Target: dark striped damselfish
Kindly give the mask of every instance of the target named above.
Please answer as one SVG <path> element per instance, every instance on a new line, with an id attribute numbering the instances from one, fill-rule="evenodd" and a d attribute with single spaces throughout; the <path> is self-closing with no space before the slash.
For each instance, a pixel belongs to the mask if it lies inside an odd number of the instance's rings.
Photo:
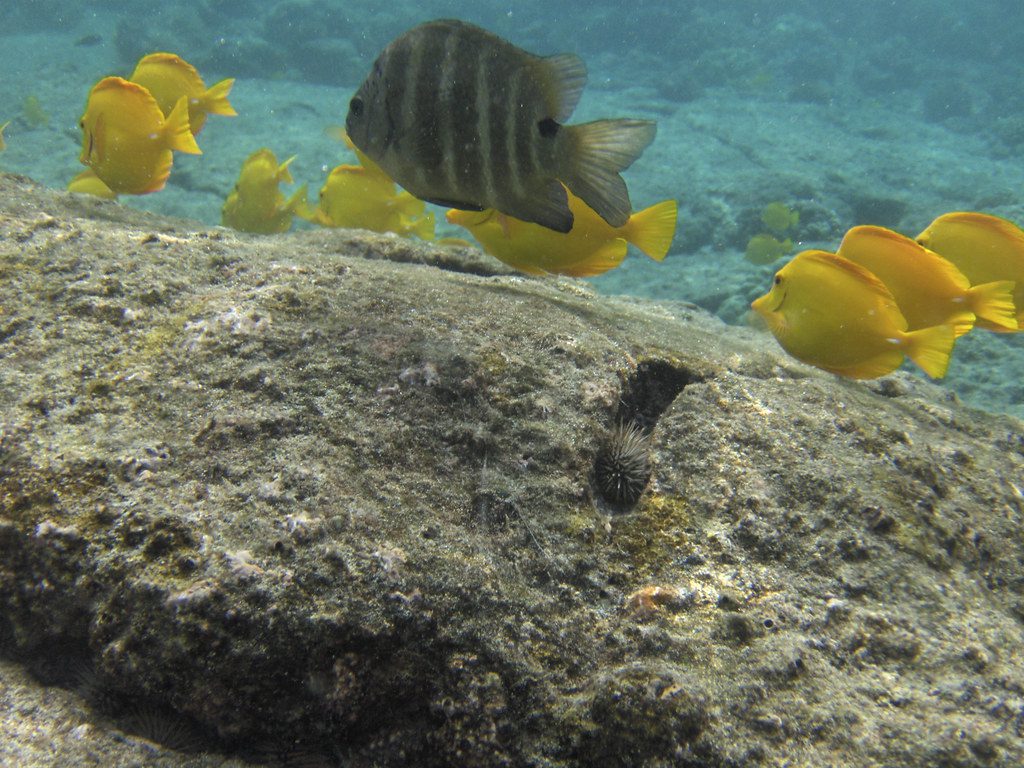
<path id="1" fill-rule="evenodd" d="M 375 61 L 373 69 L 351 101 L 345 127 L 353 143 L 414 196 L 445 206 L 469 210 L 492 208 L 518 219 L 534 222 L 560 232 L 570 231 L 573 221 L 565 190 L 566 186 L 612 226 L 623 227 L 632 212 L 628 191 L 619 173 L 633 163 L 654 138 L 656 127 L 652 121 L 633 119 L 600 120 L 580 125 L 564 125 L 576 106 L 586 82 L 586 67 L 575 54 L 537 57 L 476 26 L 456 20 L 440 20 L 419 25 L 391 42 Z"/>

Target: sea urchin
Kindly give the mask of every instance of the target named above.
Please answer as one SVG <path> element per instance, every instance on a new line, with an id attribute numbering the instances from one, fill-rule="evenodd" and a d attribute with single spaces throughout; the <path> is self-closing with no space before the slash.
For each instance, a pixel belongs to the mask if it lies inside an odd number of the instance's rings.
<path id="1" fill-rule="evenodd" d="M 627 507 L 636 503 L 645 489 L 651 473 L 649 438 L 634 421 L 620 423 L 607 433 L 596 456 L 594 467 L 594 479 L 596 487 L 605 500 L 616 505 Z"/>

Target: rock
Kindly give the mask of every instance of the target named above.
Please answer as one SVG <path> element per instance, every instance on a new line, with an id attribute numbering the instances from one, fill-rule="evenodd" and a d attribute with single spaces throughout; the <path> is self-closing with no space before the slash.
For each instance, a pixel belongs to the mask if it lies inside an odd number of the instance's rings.
<path id="1" fill-rule="evenodd" d="M 130 711 L 157 712 L 211 748 L 250 759 L 352 766 L 702 766 L 804 764 L 847 766 L 1012 765 L 1024 763 L 1022 625 L 1024 425 L 968 409 L 918 379 L 899 373 L 884 390 L 819 373 L 783 357 L 769 337 L 726 326 L 687 305 L 599 297 L 580 281 L 527 279 L 506 272 L 478 253 L 359 232 L 322 231 L 267 238 L 245 236 L 44 190 L 6 175 L 0 189 L 0 648 L 53 683 L 86 690 L 97 729 Z M 631 421 L 645 432 L 652 478 L 638 502 L 626 508 L 602 499 L 591 470 L 608 431 Z"/>

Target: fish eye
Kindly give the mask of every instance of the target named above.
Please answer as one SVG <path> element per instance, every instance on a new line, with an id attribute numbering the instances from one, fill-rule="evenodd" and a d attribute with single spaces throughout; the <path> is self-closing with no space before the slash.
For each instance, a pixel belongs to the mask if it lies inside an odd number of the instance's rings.
<path id="1" fill-rule="evenodd" d="M 358 97 L 354 97 L 350 102 L 349 107 L 351 114 L 356 117 L 360 117 L 362 115 L 364 108 L 364 104 L 362 99 Z"/>
<path id="2" fill-rule="evenodd" d="M 541 136 L 545 138 L 552 138 L 557 134 L 560 126 L 558 124 L 554 119 L 548 117 L 538 122 L 537 125 Z"/>
<path id="3" fill-rule="evenodd" d="M 776 286 L 781 285 L 782 281 L 782 277 L 781 276 L 777 274 L 774 278 L 773 283 Z"/>

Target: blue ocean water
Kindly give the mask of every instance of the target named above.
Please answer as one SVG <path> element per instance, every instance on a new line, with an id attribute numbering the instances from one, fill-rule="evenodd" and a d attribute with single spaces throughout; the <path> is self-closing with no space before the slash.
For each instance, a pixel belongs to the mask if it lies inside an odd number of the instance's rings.
<path id="1" fill-rule="evenodd" d="M 779 264 L 753 265 L 742 256 L 750 238 L 764 231 L 761 214 L 768 203 L 781 202 L 800 215 L 789 234 L 794 248 L 835 248 L 849 226 L 876 223 L 913 236 L 946 210 L 980 210 L 1024 224 L 1024 100 L 1019 83 L 1024 54 L 1019 38 L 1024 6 L 1009 0 L 971 3 L 930 0 L 687 2 L 568 2 L 554 7 L 550 2 L 377 2 L 332 0 L 66 3 L 43 0 L 7 0 L 0 35 L 0 123 L 10 120 L 0 167 L 61 188 L 80 170 L 78 121 L 91 85 L 107 74 L 127 76 L 140 56 L 159 49 L 178 53 L 197 67 L 208 84 L 229 76 L 238 79 L 230 97 L 240 116 L 211 119 L 200 138 L 203 156 L 178 156 L 167 188 L 154 195 L 121 198 L 125 204 L 215 224 L 243 160 L 258 147 L 270 146 L 281 159 L 296 154 L 292 175 L 316 192 L 330 167 L 351 157 L 324 129 L 343 123 L 349 98 L 384 44 L 422 20 L 448 16 L 474 22 L 537 54 L 574 51 L 588 63 L 589 83 L 572 122 L 608 116 L 636 116 L 658 120 L 658 138 L 626 175 L 636 209 L 669 197 L 680 202 L 680 227 L 667 261 L 657 265 L 636 252 L 618 269 L 594 281 L 601 291 L 696 303 L 732 323 L 746 323 L 748 302 L 766 290 Z M 1016 336 L 974 332 L 959 341 L 945 385 L 975 405 L 1024 416 L 1024 341 Z"/>

